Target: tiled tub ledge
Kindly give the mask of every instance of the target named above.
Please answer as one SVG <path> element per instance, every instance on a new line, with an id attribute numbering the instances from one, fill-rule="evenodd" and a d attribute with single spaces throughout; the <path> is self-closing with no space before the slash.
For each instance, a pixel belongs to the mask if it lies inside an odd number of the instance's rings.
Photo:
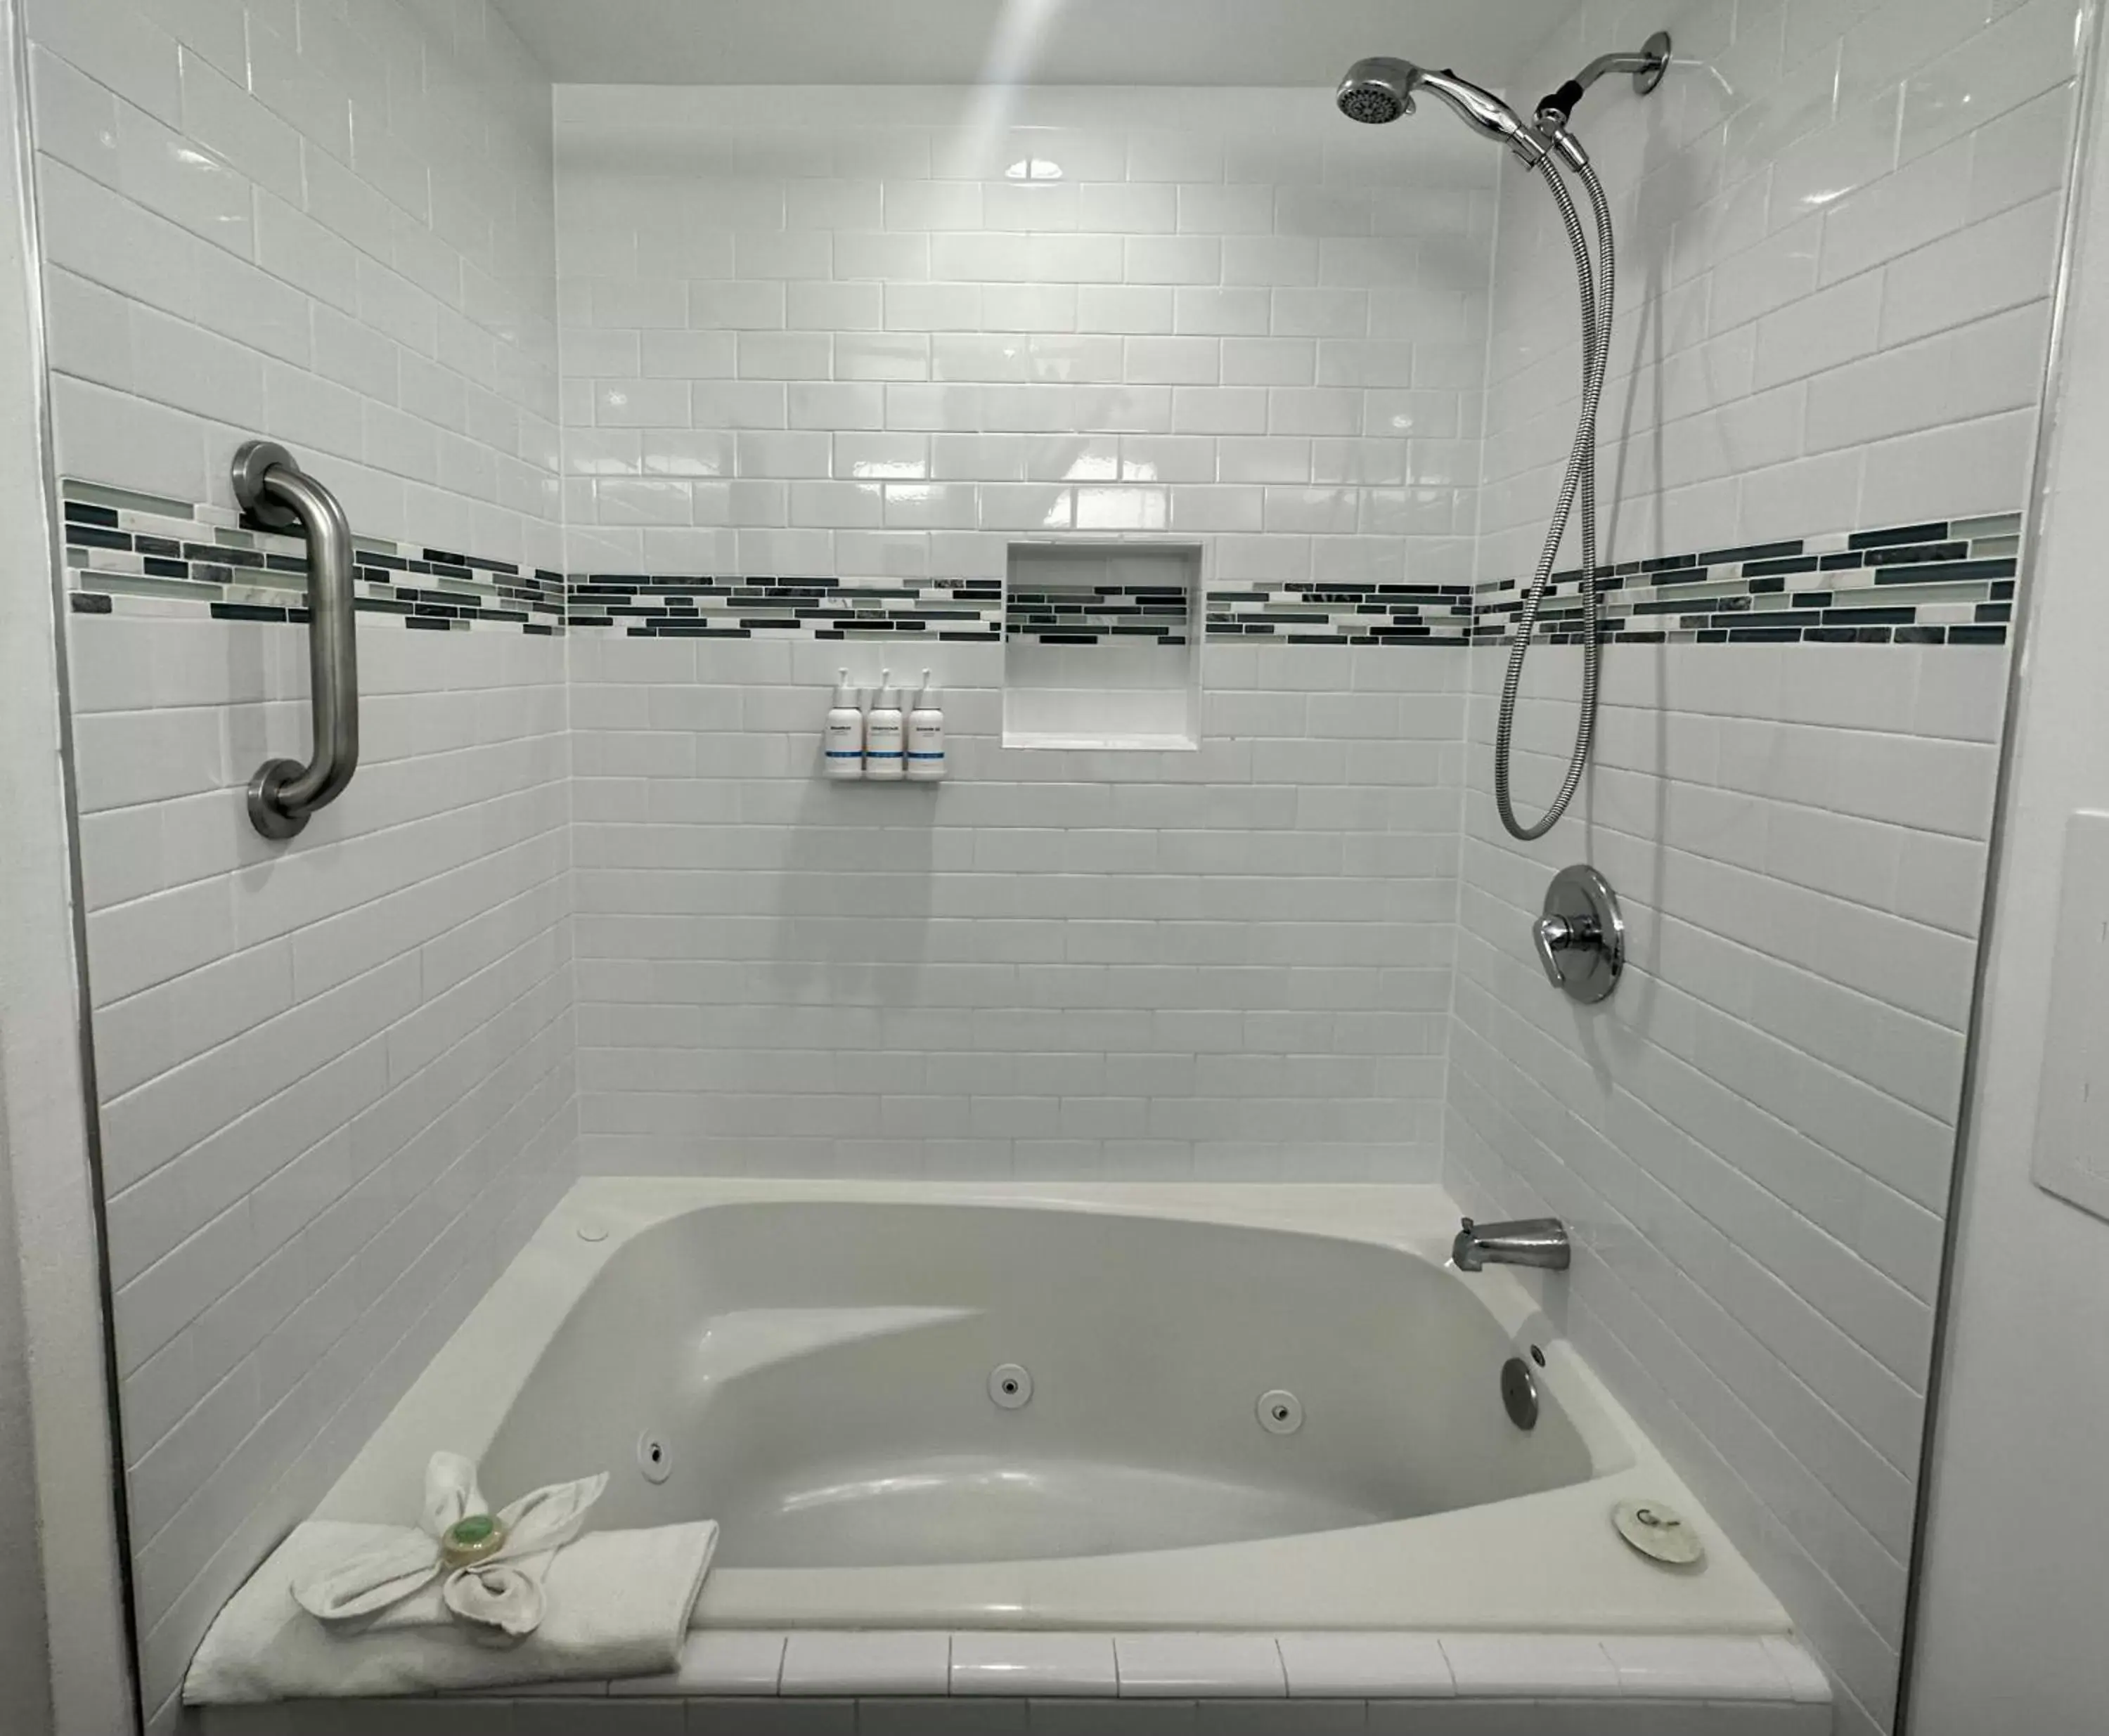
<path id="1" fill-rule="evenodd" d="M 1299 1632 L 1295 1634 L 716 1630 L 691 1635 L 675 1674 L 609 1682 L 580 1682 L 460 1695 L 207 1708 L 204 1736 L 988 1736 L 1030 1730 L 1068 1736 L 1321 1736 L 1361 1729 L 1402 1736 L 1829 1736 L 1831 1695 L 1823 1672 L 1798 1644 L 1778 1637 Z"/>

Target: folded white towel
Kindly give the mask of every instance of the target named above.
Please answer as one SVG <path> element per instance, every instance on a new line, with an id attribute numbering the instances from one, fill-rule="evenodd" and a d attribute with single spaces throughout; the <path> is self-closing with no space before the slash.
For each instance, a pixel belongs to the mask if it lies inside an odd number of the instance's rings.
<path id="1" fill-rule="evenodd" d="M 457 1520 L 481 1509 L 472 1463 L 443 1454 L 428 1475 L 424 1529 L 318 1521 L 299 1525 L 219 1613 L 188 1670 L 183 1696 L 190 1704 L 238 1704 L 288 1698 L 357 1697 L 671 1672 L 719 1536 L 713 1522 L 576 1535 L 586 1508 L 605 1486 L 605 1477 L 535 1491 L 499 1516 L 511 1527 L 507 1549 L 467 1568 L 447 1569 L 436 1540 Z"/>
<path id="2" fill-rule="evenodd" d="M 499 1511 L 495 1518 L 503 1544 L 479 1562 L 448 1570 L 443 1547 L 450 1529 L 466 1517 L 489 1513 L 477 1483 L 476 1463 L 458 1454 L 435 1453 L 428 1466 L 421 1530 L 396 1531 L 386 1540 L 293 1585 L 296 1601 L 320 1620 L 341 1621 L 370 1616 L 406 1598 L 444 1574 L 443 1600 L 454 1614 L 517 1637 L 533 1631 L 543 1617 L 542 1582 L 552 1553 L 578 1535 L 587 1512 L 607 1486 L 607 1474 L 537 1489 Z"/>

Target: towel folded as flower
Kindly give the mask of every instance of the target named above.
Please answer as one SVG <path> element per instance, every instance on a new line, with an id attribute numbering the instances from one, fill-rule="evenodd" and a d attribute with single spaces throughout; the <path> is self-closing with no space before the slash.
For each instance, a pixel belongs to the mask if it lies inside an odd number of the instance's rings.
<path id="1" fill-rule="evenodd" d="M 221 1611 L 190 1666 L 183 1695 L 190 1704 L 246 1703 L 285 1698 L 365 1696 L 671 1671 L 718 1539 L 714 1522 L 580 1535 L 587 1510 L 607 1486 L 606 1475 L 535 1490 L 487 1517 L 472 1461 L 440 1453 L 428 1468 L 424 1508 L 418 1528 L 313 1521 L 296 1527 Z"/>
<path id="2" fill-rule="evenodd" d="M 435 1453 L 428 1466 L 421 1530 L 394 1533 L 387 1541 L 293 1584 L 294 1599 L 319 1620 L 341 1622 L 377 1614 L 440 1580 L 442 1602 L 455 1616 L 518 1638 L 535 1630 L 543 1617 L 542 1580 L 554 1551 L 578 1535 L 588 1510 L 607 1489 L 607 1474 L 538 1489 L 491 1516 L 477 1485 L 476 1464 L 460 1454 Z M 475 1538 L 454 1548 L 474 1558 L 459 1559 L 449 1543 L 472 1526 Z"/>

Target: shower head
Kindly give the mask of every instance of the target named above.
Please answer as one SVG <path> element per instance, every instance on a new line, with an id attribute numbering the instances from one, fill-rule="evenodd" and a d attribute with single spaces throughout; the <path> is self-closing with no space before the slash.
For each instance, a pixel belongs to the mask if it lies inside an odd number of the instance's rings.
<path id="1" fill-rule="evenodd" d="M 1547 154 L 1547 143 L 1497 95 L 1451 72 L 1430 70 L 1395 57 L 1371 57 L 1353 64 L 1336 92 L 1336 104 L 1348 118 L 1365 124 L 1384 124 L 1416 110 L 1412 94 L 1419 88 L 1437 95 L 1474 129 L 1508 145 L 1527 164 L 1536 164 Z"/>
<path id="2" fill-rule="evenodd" d="M 1416 111 L 1411 90 L 1421 76 L 1421 70 L 1408 62 L 1391 57 L 1371 57 L 1356 61 L 1339 85 L 1335 99 L 1339 110 L 1350 119 L 1369 124 L 1385 124 Z"/>

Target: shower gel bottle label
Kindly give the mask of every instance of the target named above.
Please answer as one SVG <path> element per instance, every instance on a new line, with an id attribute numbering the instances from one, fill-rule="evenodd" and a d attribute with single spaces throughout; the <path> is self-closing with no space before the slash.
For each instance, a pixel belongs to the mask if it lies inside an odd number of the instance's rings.
<path id="1" fill-rule="evenodd" d="M 832 778 L 860 778 L 864 771 L 863 715 L 852 710 L 846 718 L 831 713 L 827 724 L 824 746 L 826 774 Z"/>

